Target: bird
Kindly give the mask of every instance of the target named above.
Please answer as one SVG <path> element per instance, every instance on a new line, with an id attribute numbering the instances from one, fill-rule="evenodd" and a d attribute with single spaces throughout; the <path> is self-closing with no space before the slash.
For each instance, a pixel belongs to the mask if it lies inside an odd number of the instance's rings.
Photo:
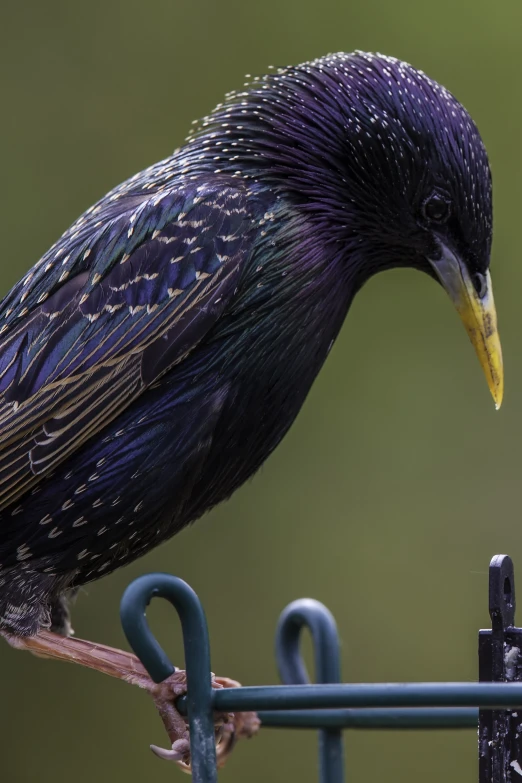
<path id="1" fill-rule="evenodd" d="M 96 644 L 96 656 L 84 641 L 70 636 L 69 597 L 83 585 L 124 566 L 169 538 L 226 499 L 257 471 L 291 427 L 339 332 L 356 294 L 374 274 L 401 266 L 422 271 L 439 283 L 452 300 L 472 341 L 497 408 L 503 397 L 503 364 L 489 267 L 492 241 L 492 182 L 487 153 L 476 125 L 461 103 L 445 88 L 409 64 L 387 55 L 359 52 L 331 54 L 299 65 L 272 69 L 228 95 L 193 131 L 175 153 L 120 184 L 84 213 L 0 302 L 0 634 L 14 647 L 81 663 L 143 684 L 147 675 L 129 655 Z"/>

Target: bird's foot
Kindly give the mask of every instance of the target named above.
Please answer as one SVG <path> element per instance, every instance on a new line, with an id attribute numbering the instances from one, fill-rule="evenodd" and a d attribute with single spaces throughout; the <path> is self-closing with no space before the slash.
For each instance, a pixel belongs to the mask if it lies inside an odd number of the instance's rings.
<path id="1" fill-rule="evenodd" d="M 176 762 L 183 771 L 191 773 L 190 745 L 188 721 L 176 710 L 175 700 L 186 693 L 186 673 L 182 670 L 178 670 L 160 684 L 153 683 L 148 689 L 161 717 L 172 744 L 171 749 L 166 749 L 151 744 L 151 750 L 162 759 Z M 256 734 L 260 726 L 260 722 L 255 712 L 245 712 L 241 713 L 216 713 L 214 719 L 218 768 L 224 766 L 238 740 L 242 738 L 250 738 Z M 211 674 L 211 687 L 217 689 L 232 687 L 240 687 L 240 683 L 227 677 L 217 677 Z"/>
<path id="2" fill-rule="evenodd" d="M 120 679 L 144 689 L 151 695 L 172 743 L 171 749 L 164 749 L 151 745 L 152 750 L 162 758 L 176 761 L 183 770 L 190 772 L 190 744 L 187 720 L 175 708 L 175 700 L 186 693 L 186 672 L 179 669 L 161 683 L 154 683 L 137 657 L 131 653 L 81 639 L 61 636 L 41 629 L 35 636 L 22 637 L 0 630 L 0 634 L 13 648 L 26 650 L 37 656 L 76 663 Z M 239 713 L 221 713 L 215 715 L 215 723 L 218 765 L 223 766 L 239 738 L 254 736 L 261 723 L 254 712 Z M 212 688 L 239 687 L 239 683 L 231 679 L 212 675 Z"/>

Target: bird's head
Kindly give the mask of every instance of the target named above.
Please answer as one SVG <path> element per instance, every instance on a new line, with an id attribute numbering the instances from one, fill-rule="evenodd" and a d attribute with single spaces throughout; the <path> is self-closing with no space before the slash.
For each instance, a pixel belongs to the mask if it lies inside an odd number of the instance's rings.
<path id="1" fill-rule="evenodd" d="M 217 170 L 266 182 L 307 212 L 325 241 L 345 248 L 345 264 L 359 285 L 380 269 L 404 266 L 420 269 L 440 281 L 456 307 L 475 348 L 498 408 L 503 398 L 503 369 L 489 269 L 492 234 L 491 176 L 486 151 L 476 126 L 466 110 L 446 89 L 406 63 L 390 57 L 362 53 L 330 55 L 302 65 L 281 69 L 252 81 L 243 92 L 233 93 L 204 121 L 193 141 Z"/>

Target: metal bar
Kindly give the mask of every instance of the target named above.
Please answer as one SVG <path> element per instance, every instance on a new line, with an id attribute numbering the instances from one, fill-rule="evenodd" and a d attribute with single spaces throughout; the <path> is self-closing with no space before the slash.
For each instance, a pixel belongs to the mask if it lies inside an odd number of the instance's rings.
<path id="1" fill-rule="evenodd" d="M 265 711 L 257 713 L 264 728 L 321 729 L 319 728 L 356 729 L 476 729 L 478 720 L 478 708 L 415 708 L 389 709 L 361 709 Z"/>
<path id="2" fill-rule="evenodd" d="M 261 711 L 259 717 L 265 727 L 309 728 L 320 731 L 320 757 L 321 783 L 340 783 L 343 779 L 341 729 L 423 729 L 476 728 L 479 716 L 480 783 L 508 783 L 514 771 L 522 776 L 522 740 L 518 740 L 522 729 L 517 712 L 522 709 L 522 630 L 514 626 L 515 594 L 512 562 L 507 556 L 495 556 L 490 565 L 490 611 L 493 630 L 479 632 L 480 683 L 450 682 L 341 684 L 339 646 L 335 619 L 323 605 L 309 599 L 294 602 L 281 614 L 276 639 L 276 654 L 283 685 L 216 690 L 211 688 L 209 640 L 205 616 L 197 594 L 182 580 L 166 574 L 150 574 L 132 582 L 123 596 L 121 610 L 122 623 L 130 644 L 154 680 L 159 683 L 173 673 L 174 667 L 150 631 L 144 615 L 151 597 L 165 597 L 176 608 L 182 625 L 187 673 L 187 695 L 177 700 L 176 707 L 189 717 L 193 776 L 194 783 L 217 783 L 213 712 Z M 309 684 L 308 674 L 300 653 L 300 640 L 303 627 L 310 629 L 314 646 L 317 684 Z"/>
<path id="3" fill-rule="evenodd" d="M 281 679 L 286 684 L 308 684 L 309 677 L 300 652 L 300 639 L 303 628 L 308 628 L 312 637 L 315 659 L 315 678 L 318 683 L 341 683 L 341 671 L 338 633 L 334 617 L 324 605 L 314 599 L 300 599 L 287 606 L 280 616 L 276 633 L 276 658 Z M 321 783 L 344 783 L 344 765 L 341 727 L 321 725 L 319 735 L 319 766 Z"/>
<path id="4" fill-rule="evenodd" d="M 185 706 L 189 721 L 191 752 L 192 778 L 195 783 L 216 783 L 217 776 L 211 681 L 210 650 L 206 618 L 201 604 L 195 592 L 183 580 L 167 574 L 155 573 L 138 578 L 128 586 L 122 598 L 120 612 L 122 625 L 130 645 L 155 682 L 160 682 L 173 673 L 174 667 L 150 631 L 145 615 L 147 606 L 153 597 L 160 597 L 169 601 L 177 611 L 182 626 L 187 683 L 187 695 L 185 699 Z"/>
<path id="5" fill-rule="evenodd" d="M 212 702 L 214 710 L 221 711 L 316 709 L 354 707 L 457 707 L 512 708 L 517 709 L 522 707 L 522 684 L 514 683 L 427 682 L 423 683 L 395 683 L 322 685 L 256 686 L 212 691 Z M 184 696 L 176 702 L 180 711 L 185 709 Z"/>

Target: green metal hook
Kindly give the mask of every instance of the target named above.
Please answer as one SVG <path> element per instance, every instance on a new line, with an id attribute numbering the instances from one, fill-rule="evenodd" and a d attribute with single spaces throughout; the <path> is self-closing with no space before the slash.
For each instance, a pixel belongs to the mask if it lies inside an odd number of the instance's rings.
<path id="1" fill-rule="evenodd" d="M 216 783 L 217 777 L 215 742 L 211 687 L 210 648 L 206 618 L 199 598 L 189 585 L 179 578 L 163 573 L 153 573 L 138 578 L 128 586 L 122 598 L 120 609 L 121 622 L 128 642 L 155 682 L 161 682 L 174 672 L 175 668 L 151 632 L 146 619 L 146 609 L 152 598 L 159 597 L 168 600 L 177 611 L 182 627 L 187 683 L 186 703 L 190 733 L 192 774 L 194 783 Z"/>
<path id="2" fill-rule="evenodd" d="M 276 634 L 276 658 L 281 679 L 283 683 L 290 685 L 308 684 L 310 680 L 300 652 L 300 639 L 303 628 L 308 628 L 312 637 L 315 656 L 316 683 L 341 683 L 340 649 L 338 633 L 335 619 L 325 605 L 313 599 L 300 599 L 288 605 L 281 615 L 278 624 Z M 344 783 L 344 764 L 341 728 L 325 728 L 319 729 L 319 766 L 321 783 Z"/>

